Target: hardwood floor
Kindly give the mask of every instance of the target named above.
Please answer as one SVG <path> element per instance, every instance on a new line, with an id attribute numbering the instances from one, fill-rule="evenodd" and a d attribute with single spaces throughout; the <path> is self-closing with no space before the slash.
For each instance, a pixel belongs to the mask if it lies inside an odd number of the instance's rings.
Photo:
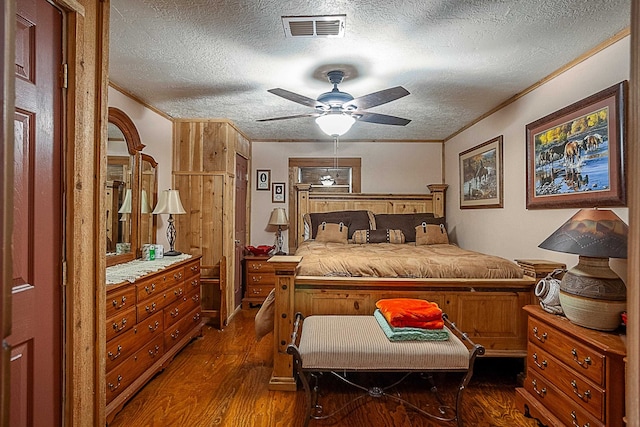
<path id="1" fill-rule="evenodd" d="M 202 337 L 195 340 L 178 355 L 165 371 L 159 374 L 134 397 L 113 420 L 109 427 L 175 426 L 179 427 L 222 426 L 227 427 L 262 426 L 301 426 L 304 412 L 304 393 L 301 388 L 296 393 L 269 391 L 267 385 L 271 374 L 272 354 L 272 333 L 256 343 L 253 318 L 258 310 L 254 308 L 238 312 L 223 331 L 205 325 Z M 481 359 L 476 362 L 475 374 L 464 395 L 462 416 L 465 426 L 536 427 L 536 421 L 526 418 L 515 409 L 514 400 L 517 374 L 522 371 L 522 359 Z M 367 397 L 348 414 L 324 421 L 311 421 L 309 426 L 391 426 L 432 427 L 454 423 L 435 423 L 392 399 Z M 356 395 L 351 389 L 329 378 L 323 384 L 332 392 L 323 398 L 324 407 L 336 407 Z M 417 391 L 423 380 L 417 377 L 398 387 L 398 391 L 413 401 L 427 402 L 430 393 L 423 388 Z"/>

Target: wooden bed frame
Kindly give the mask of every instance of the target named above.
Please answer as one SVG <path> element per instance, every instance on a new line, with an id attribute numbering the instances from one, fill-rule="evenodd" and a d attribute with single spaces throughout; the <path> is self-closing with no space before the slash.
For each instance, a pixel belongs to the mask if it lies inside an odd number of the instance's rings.
<path id="1" fill-rule="evenodd" d="M 295 312 L 305 315 L 357 314 L 368 315 L 373 314 L 376 300 L 383 298 L 421 298 L 437 302 L 459 328 L 468 332 L 471 339 L 486 348 L 486 356 L 501 357 L 526 357 L 526 316 L 521 308 L 536 301 L 532 290 L 539 279 L 558 266 L 548 262 L 524 259 L 527 269 L 519 262 L 525 273 L 523 279 L 428 279 L 296 276 L 296 268 L 302 257 L 292 256 L 273 256 L 268 262 L 274 263 L 276 278 L 275 293 L 274 368 L 270 383 L 271 390 L 296 390 L 292 358 L 286 351 L 292 331 Z M 304 237 L 303 215 L 307 213 L 346 210 L 368 210 L 374 213 L 410 213 L 431 212 L 437 217 L 445 217 L 445 193 L 447 186 L 443 184 L 428 185 L 431 194 L 409 195 L 310 192 L 310 185 L 298 185 L 292 207 L 289 247 L 292 254 Z"/>

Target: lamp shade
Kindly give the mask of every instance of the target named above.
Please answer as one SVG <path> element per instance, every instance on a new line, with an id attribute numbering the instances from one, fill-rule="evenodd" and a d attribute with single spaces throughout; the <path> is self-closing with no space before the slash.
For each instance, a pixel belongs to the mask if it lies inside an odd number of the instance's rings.
<path id="1" fill-rule="evenodd" d="M 131 189 L 126 189 L 125 196 L 122 204 L 119 210 L 118 209 L 118 213 L 125 214 L 130 214 L 132 209 L 132 194 Z"/>
<path id="2" fill-rule="evenodd" d="M 326 134 L 332 136 L 340 136 L 346 133 L 351 127 L 355 123 L 355 119 L 351 115 L 347 115 L 337 112 L 339 113 L 328 113 L 319 117 L 315 120 L 322 131 Z"/>
<path id="3" fill-rule="evenodd" d="M 269 221 L 269 225 L 280 226 L 284 226 L 288 225 L 288 219 L 284 208 L 275 208 L 272 212 Z"/>
<path id="4" fill-rule="evenodd" d="M 588 209 L 581 209 L 538 246 L 544 249 L 590 257 L 607 258 L 627 258 L 627 239 L 628 227 L 612 210 Z"/>
<path id="5" fill-rule="evenodd" d="M 169 190 L 163 190 L 160 196 L 158 203 L 152 213 L 155 214 L 184 214 L 186 213 L 181 202 L 178 190 L 167 189 Z"/>
<path id="6" fill-rule="evenodd" d="M 141 213 L 146 214 L 151 213 L 151 209 L 148 200 L 148 196 L 146 190 L 143 189 L 141 195 Z"/>

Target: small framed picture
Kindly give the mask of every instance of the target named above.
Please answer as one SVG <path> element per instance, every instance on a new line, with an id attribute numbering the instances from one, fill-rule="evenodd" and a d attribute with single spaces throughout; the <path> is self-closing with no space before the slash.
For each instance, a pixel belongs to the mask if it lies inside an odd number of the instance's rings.
<path id="1" fill-rule="evenodd" d="M 270 174 L 270 170 L 257 170 L 257 176 L 256 189 L 259 190 L 265 191 L 269 191 L 271 187 Z"/>
<path id="2" fill-rule="evenodd" d="M 285 203 L 285 183 L 281 182 L 283 183 L 273 183 L 272 190 L 272 202 L 275 203 Z"/>
<path id="3" fill-rule="evenodd" d="M 503 136 L 501 135 L 459 154 L 460 192 L 460 209 L 493 208 L 503 208 Z"/>

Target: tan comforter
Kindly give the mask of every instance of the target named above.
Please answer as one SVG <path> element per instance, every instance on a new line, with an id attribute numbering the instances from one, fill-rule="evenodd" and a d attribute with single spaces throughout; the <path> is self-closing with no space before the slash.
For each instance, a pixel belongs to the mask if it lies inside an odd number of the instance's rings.
<path id="1" fill-rule="evenodd" d="M 354 244 L 326 243 L 307 240 L 300 245 L 295 254 L 303 257 L 298 267 L 297 275 L 302 276 L 380 277 L 420 278 L 523 278 L 522 270 L 514 263 L 506 259 L 463 249 L 451 244 L 423 245 L 417 246 L 413 243 L 401 244 L 380 243 L 368 244 Z"/>

